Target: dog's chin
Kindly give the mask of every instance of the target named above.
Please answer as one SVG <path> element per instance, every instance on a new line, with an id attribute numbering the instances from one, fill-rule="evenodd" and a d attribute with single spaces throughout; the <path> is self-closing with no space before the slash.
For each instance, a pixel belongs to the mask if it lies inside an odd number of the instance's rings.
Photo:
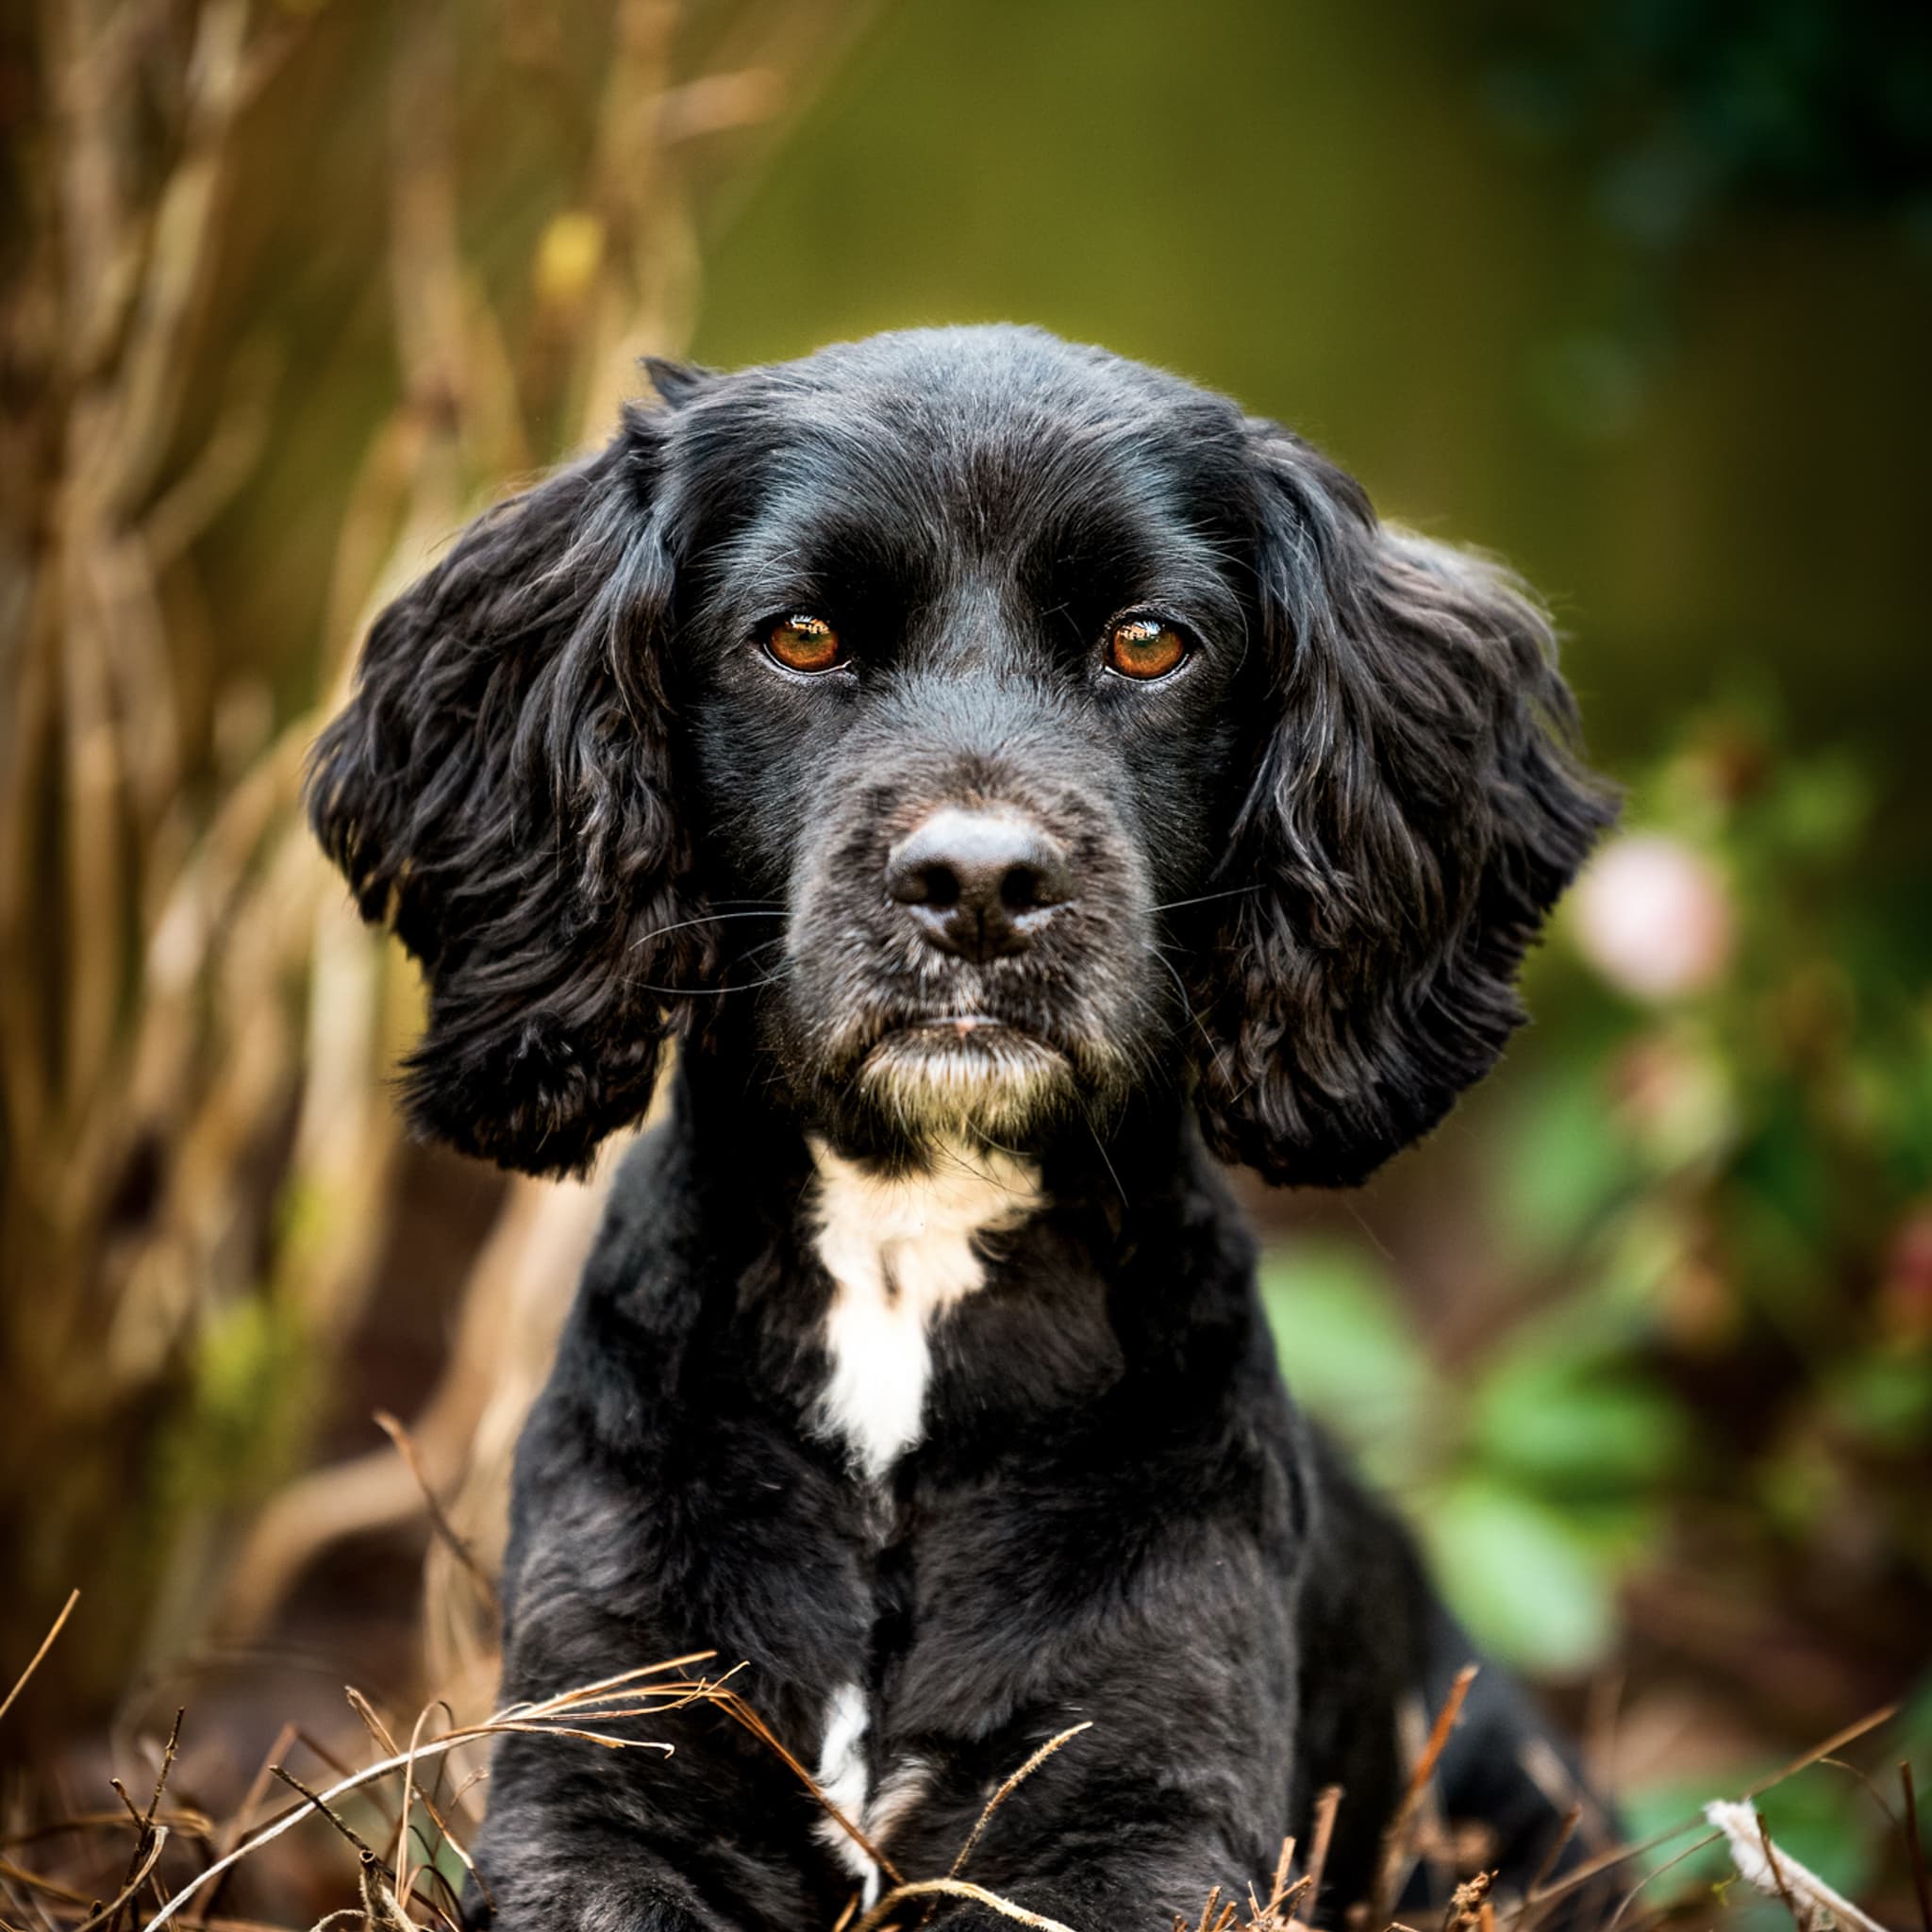
<path id="1" fill-rule="evenodd" d="M 1066 1108 L 1074 1091 L 1075 1073 L 1068 1055 L 1039 1037 L 1006 1024 L 975 1017 L 942 1017 L 901 1026 L 886 1034 L 867 1054 L 857 1074 L 859 1095 L 882 1122 L 913 1140 L 982 1139 L 1009 1144 L 1024 1140 Z"/>

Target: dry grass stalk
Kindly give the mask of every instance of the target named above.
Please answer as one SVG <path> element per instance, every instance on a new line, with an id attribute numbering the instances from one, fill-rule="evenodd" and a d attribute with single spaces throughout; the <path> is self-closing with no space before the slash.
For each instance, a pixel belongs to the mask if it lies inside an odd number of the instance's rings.
<path id="1" fill-rule="evenodd" d="M 1701 1812 L 1643 1840 L 1609 1849 L 1584 1861 L 1554 1885 L 1532 1889 L 1515 1924 L 1519 1927 L 1533 1927 L 1574 1892 L 1596 1883 L 1619 1866 L 1668 1844 L 1706 1822 Z M 1796 1775 L 1897 1716 L 1900 1707 L 1894 1702 L 1845 1726 L 1749 1789 L 1743 1795 L 1747 1802 Z M 1714 1834 L 1681 1853 L 1672 1865 L 1715 1840 Z M 1615 1924 L 1637 1894 L 1634 1890 L 1609 1923 Z M 1666 1867 L 1649 1874 L 1643 1885 L 1661 1875 Z"/>
<path id="2" fill-rule="evenodd" d="M 621 1737 L 595 1726 L 658 1718 L 696 1702 L 724 1702 L 731 1696 L 721 1682 L 665 1675 L 708 1659 L 712 1653 L 696 1653 L 629 1671 L 540 1701 L 511 1704 L 480 1724 L 456 1726 L 340 1777 L 324 1790 L 311 1791 L 280 1766 L 275 1774 L 303 1791 L 305 1802 L 260 1827 L 175 1891 L 147 1922 L 143 1932 L 151 1932 L 173 1920 L 196 1894 L 243 1859 L 287 1832 L 312 1809 L 321 1811 L 362 1851 L 372 1850 L 342 1823 L 333 1808 L 344 1798 L 399 1772 L 410 1774 L 421 1760 L 441 1757 L 468 1740 L 512 1733 L 571 1738 L 616 1750 L 643 1749 L 668 1753 L 673 1747 L 659 1740 Z"/>
<path id="3" fill-rule="evenodd" d="M 958 1898 L 980 1905 L 1015 1923 L 1041 1932 L 1075 1932 L 1061 1922 L 1029 1910 L 980 1886 L 962 1879 L 945 1877 L 900 1884 L 859 1921 L 853 1932 L 882 1932 L 889 1923 L 890 1909 L 903 1903 L 924 1899 Z"/>
<path id="4" fill-rule="evenodd" d="M 1091 1728 L 1091 1721 L 1087 1721 L 1062 1731 L 1041 1745 L 1025 1761 L 1000 1785 L 983 1809 L 957 1856 L 947 1875 L 956 1879 L 960 1876 L 991 1820 L 1010 1796 L 1052 1757 L 1073 1740 Z M 930 1914 L 929 1910 L 922 1919 L 922 1924 Z"/>
<path id="5" fill-rule="evenodd" d="M 415 1483 L 432 1526 L 477 1589 L 478 1596 L 493 1614 L 499 1607 L 495 1586 L 448 1516 L 428 1477 L 409 1432 L 389 1412 L 377 1409 L 373 1418 L 395 1446 Z"/>
<path id="6" fill-rule="evenodd" d="M 239 1805 L 212 1839 L 213 1859 L 218 1862 L 229 1857 L 245 1834 L 248 1822 L 255 1814 L 275 1779 L 275 1766 L 296 1742 L 299 1734 L 297 1727 L 285 1722 L 278 1729 Z M 198 1918 L 203 1924 L 208 1924 L 225 1882 L 219 1880 L 204 1899 Z"/>
<path id="7" fill-rule="evenodd" d="M 4 1702 L 0 1702 L 0 1719 L 11 1707 L 60 1634 L 79 1599 L 80 1593 L 77 1589 L 72 1591 L 38 1647 L 9 1690 Z"/>
<path id="8" fill-rule="evenodd" d="M 121 1892 L 104 1923 L 118 1929 L 123 1907 L 131 1901 L 148 1873 L 154 1869 L 168 1834 L 156 1821 L 169 1778 L 176 1762 L 185 1710 L 177 1708 L 163 1751 L 146 1812 L 138 1814 L 118 1778 L 109 1782 L 135 1820 L 137 1830 L 135 1846 Z"/>
<path id="9" fill-rule="evenodd" d="M 274 1774 L 297 1793 L 311 1810 L 325 1820 L 361 1857 L 374 1857 L 373 1848 L 333 1809 L 325 1797 L 316 1791 L 282 1765 L 272 1767 Z"/>
<path id="10" fill-rule="evenodd" d="M 149 1827 L 121 1890 L 111 1901 L 96 1908 L 75 1928 L 75 1932 L 99 1932 L 99 1928 L 117 1926 L 125 1908 L 131 1903 L 157 1865 L 170 1835 L 164 1825 L 154 1824 Z"/>
<path id="11" fill-rule="evenodd" d="M 1519 1904 L 1511 1924 L 1512 1932 L 1520 1932 L 1531 1923 L 1533 1910 L 1550 1873 L 1574 1836 L 1582 1818 L 1583 1807 L 1580 1801 L 1572 1804 L 1564 1815 Z"/>
<path id="12" fill-rule="evenodd" d="M 182 1730 L 180 1713 L 163 1748 L 152 1794 L 142 1810 L 114 1783 L 137 1839 L 125 1881 L 106 1904 L 0 1856 L 0 1882 L 15 1887 L 50 1932 L 112 1932 L 144 1884 L 154 1884 L 163 1845 L 186 1836 L 206 1840 L 212 1856 L 192 1878 L 158 1903 L 142 1932 L 158 1932 L 200 1898 L 197 1924 L 211 1932 L 285 1932 L 211 1917 L 212 1903 L 229 1873 L 315 1810 L 358 1852 L 359 1906 L 327 1916 L 326 1926 L 357 1919 L 389 1932 L 457 1925 L 459 1903 L 436 1857 L 443 1844 L 474 1878 L 476 1869 L 451 1826 L 476 1781 L 471 1777 L 447 1800 L 436 1797 L 447 1760 L 464 1746 L 508 1733 L 568 1738 L 616 1750 L 673 1748 L 614 1730 L 701 1703 L 722 1711 L 760 1740 L 893 1882 L 891 1890 L 860 1917 L 849 1907 L 839 1932 L 880 1932 L 903 1907 L 963 1899 L 1041 1932 L 1080 1932 L 961 1876 L 991 1819 L 1049 1758 L 1091 1726 L 1083 1724 L 1048 1740 L 997 1788 L 944 1877 L 906 1879 L 839 1809 L 730 1683 L 737 1670 L 717 1676 L 683 1674 L 712 1654 L 694 1653 L 619 1674 L 551 1697 L 509 1705 L 481 1722 L 423 1735 L 434 1707 L 422 1712 L 405 1747 L 364 1696 L 351 1689 L 348 1698 L 381 1756 L 356 1770 L 288 1725 L 234 1817 L 220 1831 L 194 1810 L 162 1808 Z M 1875 1922 L 1773 1844 L 1749 1797 L 1744 1804 L 1707 1807 L 1716 1829 L 1650 1874 L 1625 1896 L 1608 1923 L 1621 1924 L 1639 1893 L 1703 1846 L 1727 1835 L 1740 1874 L 1785 1905 L 1798 1932 L 1837 1924 L 1878 1932 Z M 1190 1932 L 1309 1932 L 1300 1913 L 1317 1897 L 1342 1793 L 1330 1787 L 1316 1799 L 1307 1871 L 1294 1878 L 1295 1840 L 1284 1840 L 1265 1903 L 1247 1891 L 1245 1919 L 1217 1887 Z M 1605 1855 L 1547 1890 L 1534 1887 L 1517 1922 L 1539 1918 L 1581 1884 L 1695 1827 L 1698 1819 Z M 348 1824 L 338 1808 L 346 1797 L 377 1794 L 386 1780 L 401 1777 L 400 1809 L 385 1818 L 395 1846 L 388 1860 Z M 1491 1874 L 1480 1874 L 1459 1885 L 1441 1921 L 1442 1932 L 1496 1932 Z M 1818 1763 L 1894 1713 L 1886 1709 L 1841 1730 L 1755 1788 L 1760 1791 Z M 1458 1707 L 1453 1693 L 1439 1716 L 1408 1782 L 1410 1798 L 1431 1778 Z M 275 1759 L 299 1739 L 338 1774 L 328 1786 L 315 1790 Z M 11 1837 L 8 1850 L 35 1840 L 110 1826 L 115 1813 L 80 1813 Z M 245 1824 L 273 1777 L 301 1792 L 301 1803 L 251 1830 Z M 1916 1836 L 1916 1794 L 1908 1769 L 1902 1768 L 1907 1842 Z M 71 1602 L 42 1641 L 21 1680 L 30 1676 L 68 1621 Z M 1347 1915 L 1352 1926 L 1394 1926 L 1365 1903 Z M 408 1848 L 413 1834 L 424 1853 L 412 1874 Z M 429 1830 L 412 1818 L 417 1806 L 429 1816 Z M 1923 1873 L 1923 1853 L 1915 1846 L 1914 1874 Z"/>
<path id="13" fill-rule="evenodd" d="M 1375 1925 L 1389 1922 L 1407 1874 L 1419 1856 L 1417 1829 L 1439 1760 L 1458 1720 L 1469 1690 L 1477 1674 L 1477 1665 L 1465 1664 L 1452 1683 L 1411 1773 L 1397 1808 L 1385 1831 L 1376 1881 L 1370 1906 L 1370 1922 Z"/>
<path id="14" fill-rule="evenodd" d="M 749 1704 L 721 1684 L 709 1700 L 756 1738 L 789 1768 L 829 1819 L 844 1831 L 857 1847 L 896 1885 L 901 1876 L 894 1865 L 858 1825 L 827 1796 L 816 1779 L 796 1757 L 781 1742 Z"/>
<path id="15" fill-rule="evenodd" d="M 408 1874 L 405 1857 L 411 1789 L 419 1762 L 441 1758 L 466 1741 L 511 1733 L 571 1738 L 614 1749 L 672 1749 L 668 1742 L 614 1736 L 605 1725 L 663 1716 L 698 1702 L 721 1709 L 763 1741 L 893 1881 L 893 1890 L 861 1920 L 854 1932 L 874 1932 L 895 1907 L 914 1901 L 969 1898 L 1015 1922 L 1049 1932 L 1071 1932 L 1055 1922 L 957 1875 L 991 1815 L 1046 1758 L 1088 1726 L 1080 1725 L 1049 1740 L 1001 1786 L 981 1815 L 947 1877 L 906 1882 L 879 1851 L 824 1795 L 813 1778 L 725 1680 L 666 1675 L 709 1657 L 706 1652 L 627 1672 L 540 1702 L 512 1704 L 481 1724 L 455 1726 L 427 1739 L 421 1737 L 421 1718 L 408 1749 L 396 1750 L 391 1733 L 358 1692 L 350 1695 L 385 1756 L 317 1790 L 278 1764 L 271 1772 L 300 1793 L 303 1802 L 236 1841 L 161 1904 L 142 1930 L 153 1932 L 176 1918 L 190 1901 L 313 1811 L 321 1813 L 358 1852 L 364 1914 L 371 1925 L 417 1927 L 409 1910 L 418 1906 L 444 1924 L 456 1924 L 456 1901 L 427 1899 Z M 400 1772 L 406 1789 L 401 1815 L 395 1822 L 397 1857 L 387 1862 L 339 1813 L 340 1801 Z M 441 1834 L 473 1874 L 475 1868 L 420 1787 L 415 1793 L 432 1811 Z M 1281 1896 L 1285 1861 L 1275 1890 Z"/>
<path id="16" fill-rule="evenodd" d="M 407 1898 L 410 1890 L 406 1875 L 408 1837 L 414 1829 L 409 1819 L 412 1795 L 423 1804 L 441 1843 L 452 1851 L 491 1908 L 495 1904 L 489 1889 L 467 1849 L 448 1821 L 455 1805 L 441 1806 L 428 1789 L 415 1790 L 412 1776 L 415 1757 L 420 1747 L 422 1727 L 436 1706 L 425 1707 L 418 1715 L 408 1753 L 399 1753 L 394 1739 L 367 1698 L 353 1687 L 345 1688 L 348 1700 L 381 1752 L 391 1757 L 403 1756 L 407 1762 L 399 1813 L 394 1825 L 397 1849 L 392 1861 L 397 1874 L 396 1891 Z M 439 1784 L 450 1757 L 444 1755 L 436 1760 Z M 441 1706 L 447 1715 L 449 1707 Z M 450 1716 L 452 1729 L 456 1720 Z"/>
<path id="17" fill-rule="evenodd" d="M 1310 1903 L 1319 1901 L 1339 1809 L 1343 1794 L 1340 1786 L 1330 1785 L 1323 1789 L 1316 1798 L 1310 1850 L 1307 1869 Z"/>
<path id="18" fill-rule="evenodd" d="M 398 1892 L 384 1882 L 379 1863 L 373 1853 L 365 1852 L 360 1860 L 359 1886 L 364 1922 L 370 1932 L 416 1932 L 415 1922 L 408 1917 L 398 1901 Z"/>
<path id="19" fill-rule="evenodd" d="M 1494 1923 L 1494 1908 L 1490 1897 L 1495 1874 L 1485 1870 L 1457 1885 L 1446 1908 L 1442 1922 L 1442 1932 L 1483 1932 Z"/>
<path id="20" fill-rule="evenodd" d="M 1307 1877 L 1291 1881 L 1297 1840 L 1291 1835 L 1283 1840 L 1271 1885 L 1269 1897 L 1265 1905 L 1256 1899 L 1251 1886 L 1249 1891 L 1250 1921 L 1259 1925 L 1271 1921 L 1286 1927 L 1293 1923 L 1300 1899 L 1313 1889 Z"/>

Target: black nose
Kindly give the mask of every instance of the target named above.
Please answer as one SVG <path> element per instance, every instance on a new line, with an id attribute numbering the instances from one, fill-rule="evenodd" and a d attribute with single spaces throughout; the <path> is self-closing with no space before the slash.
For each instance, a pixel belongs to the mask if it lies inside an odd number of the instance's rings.
<path id="1" fill-rule="evenodd" d="M 891 897 L 907 908 L 927 943 L 977 963 L 1026 949 L 1056 908 L 1072 898 L 1072 886 L 1065 852 L 1026 818 L 997 811 L 947 808 L 936 812 L 890 851 L 884 878 Z"/>

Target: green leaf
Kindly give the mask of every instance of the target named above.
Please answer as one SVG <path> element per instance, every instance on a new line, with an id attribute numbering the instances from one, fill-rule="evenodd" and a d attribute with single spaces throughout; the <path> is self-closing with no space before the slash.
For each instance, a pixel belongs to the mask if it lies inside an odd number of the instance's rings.
<path id="1" fill-rule="evenodd" d="M 1825 1399 L 1837 1425 L 1874 1443 L 1907 1452 L 1917 1442 L 1932 1437 L 1932 1346 L 1890 1348 L 1857 1357 L 1836 1367 L 1827 1377 Z"/>
<path id="2" fill-rule="evenodd" d="M 1676 1404 L 1662 1391 L 1564 1353 L 1547 1336 L 1540 1346 L 1519 1347 L 1483 1375 L 1471 1407 L 1472 1449 L 1486 1464 L 1546 1493 L 1615 1497 L 1650 1490 L 1682 1463 L 1688 1435 Z"/>
<path id="3" fill-rule="evenodd" d="M 1340 1242 L 1310 1242 L 1267 1256 L 1260 1271 L 1260 1288 L 1283 1370 L 1296 1399 L 1355 1446 L 1374 1478 L 1387 1483 L 1409 1465 L 1433 1403 L 1433 1374 L 1411 1324 L 1385 1273 L 1371 1255 Z"/>
<path id="4" fill-rule="evenodd" d="M 1421 1526 L 1446 1597 L 1478 1641 L 1502 1660 L 1535 1672 L 1564 1673 L 1586 1669 L 1605 1652 L 1613 1630 L 1612 1579 L 1607 1562 L 1588 1546 L 1559 1514 L 1531 1497 L 1484 1476 L 1463 1477 L 1438 1495 L 1421 1514 Z"/>
<path id="5" fill-rule="evenodd" d="M 1598 1058 L 1593 1053 L 1583 1062 L 1548 1076 L 1525 1096 L 1507 1128 L 1495 1170 L 1499 1211 L 1511 1241 L 1525 1259 L 1548 1258 L 1569 1249 L 1615 1199 L 1632 1172 L 1602 1091 Z"/>

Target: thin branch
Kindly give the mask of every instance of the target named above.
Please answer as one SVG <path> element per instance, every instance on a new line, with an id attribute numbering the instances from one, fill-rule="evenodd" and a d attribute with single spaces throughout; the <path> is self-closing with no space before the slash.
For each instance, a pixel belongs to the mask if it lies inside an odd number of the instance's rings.
<path id="1" fill-rule="evenodd" d="M 431 1486 L 411 1436 L 404 1424 L 388 1410 L 374 1411 L 374 1420 L 394 1444 L 422 1493 L 431 1524 L 490 1606 L 498 1607 L 496 1588 L 462 1536 L 458 1532 Z"/>
<path id="2" fill-rule="evenodd" d="M 1923 1932 L 1932 1932 L 1932 1880 L 1928 1880 L 1927 1861 L 1924 1844 L 1921 1833 L 1914 1778 L 1909 1760 L 1901 1759 L 1898 1767 L 1905 1809 L 1904 1834 L 1912 1873 Z"/>
<path id="3" fill-rule="evenodd" d="M 58 1638 L 77 1603 L 80 1591 L 76 1589 L 72 1591 L 65 1604 L 38 1648 L 0 1706 L 0 1718 L 4 1718 Z"/>
<path id="4" fill-rule="evenodd" d="M 1373 1923 L 1385 1924 L 1393 1913 L 1406 1871 L 1413 1860 L 1408 1837 L 1441 1757 L 1457 1722 L 1478 1667 L 1471 1662 L 1462 1667 L 1452 1683 L 1413 1769 L 1404 1794 L 1384 1834 L 1382 1855 L 1370 1916 Z"/>

